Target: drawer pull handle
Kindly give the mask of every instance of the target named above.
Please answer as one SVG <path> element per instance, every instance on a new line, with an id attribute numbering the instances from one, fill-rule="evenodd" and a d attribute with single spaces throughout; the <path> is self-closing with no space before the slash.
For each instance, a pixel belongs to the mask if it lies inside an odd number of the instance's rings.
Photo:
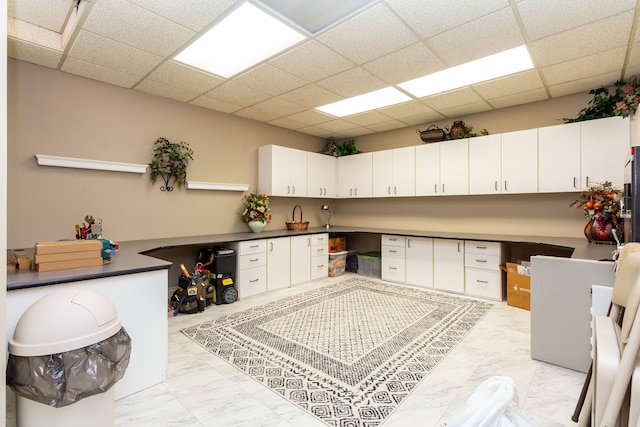
<path id="1" fill-rule="evenodd" d="M 259 261 L 259 257 L 258 259 L 251 259 L 248 261 L 252 262 L 256 262 Z"/>
<path id="2" fill-rule="evenodd" d="M 317 268 L 324 268 L 325 267 L 324 264 L 320 264 L 322 265 L 318 265 Z"/>
<path id="3" fill-rule="evenodd" d="M 477 280 L 477 283 L 487 284 L 488 282 L 489 281 L 483 280 Z"/>
<path id="4" fill-rule="evenodd" d="M 395 267 L 389 267 L 390 270 L 397 270 L 397 268 Z"/>
<path id="5" fill-rule="evenodd" d="M 257 248 L 260 246 L 258 245 L 251 245 L 250 248 Z"/>
<path id="6" fill-rule="evenodd" d="M 390 253 L 397 253 L 397 250 L 389 250 Z"/>
<path id="7" fill-rule="evenodd" d="M 253 280 L 249 280 L 250 283 L 254 283 L 259 281 L 259 279 L 255 279 Z"/>
<path id="8" fill-rule="evenodd" d="M 477 249 L 484 249 L 482 250 L 489 248 L 486 246 L 476 246 Z"/>
<path id="9" fill-rule="evenodd" d="M 486 263 L 487 261 L 488 260 L 476 259 L 476 262 L 481 263 Z"/>

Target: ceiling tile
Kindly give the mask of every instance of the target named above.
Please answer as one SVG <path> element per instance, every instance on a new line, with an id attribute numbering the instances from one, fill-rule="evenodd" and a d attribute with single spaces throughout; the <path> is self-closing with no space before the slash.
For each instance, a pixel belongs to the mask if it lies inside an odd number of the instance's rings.
<path id="1" fill-rule="evenodd" d="M 272 95 L 276 96 L 305 85 L 307 82 L 280 69 L 268 64 L 263 64 L 233 79 L 234 82 L 260 91 Z"/>
<path id="2" fill-rule="evenodd" d="M 544 89 L 544 85 L 537 70 L 530 70 L 487 82 L 472 85 L 472 87 L 479 95 L 488 100 L 526 92 L 536 89 Z"/>
<path id="3" fill-rule="evenodd" d="M 315 84 L 310 84 L 280 95 L 281 98 L 306 106 L 310 108 L 314 108 L 334 102 L 343 99 L 339 95 Z"/>
<path id="4" fill-rule="evenodd" d="M 512 11 L 509 7 L 493 13 L 428 39 L 427 44 L 448 66 L 454 66 L 519 46 L 525 42 Z"/>
<path id="5" fill-rule="evenodd" d="M 31 44 L 35 49 L 39 46 L 51 50 L 56 50 L 62 52 L 62 39 L 61 35 L 55 32 L 27 22 L 12 18 L 7 18 L 7 34 L 9 39 L 20 41 Z"/>
<path id="6" fill-rule="evenodd" d="M 308 110 L 293 114 L 288 117 L 291 119 L 304 124 L 305 125 L 314 125 L 332 120 L 333 118 L 323 113 L 319 112 L 315 110 Z"/>
<path id="7" fill-rule="evenodd" d="M 361 67 L 356 67 L 328 78 L 317 82 L 317 85 L 344 97 L 352 97 L 389 86 L 384 81 L 373 75 Z"/>
<path id="8" fill-rule="evenodd" d="M 317 39 L 329 47 L 356 63 L 361 64 L 420 41 L 407 27 L 404 23 L 400 20 L 385 6 L 381 4 L 377 4 L 354 17 L 318 36 Z"/>
<path id="9" fill-rule="evenodd" d="M 135 86 L 135 89 L 144 92 L 185 102 L 187 102 L 197 97 L 199 95 L 195 92 L 191 92 L 161 83 L 149 80 L 145 80 Z"/>
<path id="10" fill-rule="evenodd" d="M 30 23 L 57 33 L 61 33 L 63 29 L 68 16 L 76 4 L 78 0 L 31 0 L 27 1 L 15 0 L 8 0 L 6 3 L 8 16 Z"/>
<path id="11" fill-rule="evenodd" d="M 241 109 L 242 107 L 229 102 L 224 101 L 217 98 L 213 98 L 206 95 L 202 95 L 195 99 L 190 102 L 191 104 L 214 110 L 219 111 L 226 113 L 232 113 Z"/>
<path id="12" fill-rule="evenodd" d="M 274 116 L 278 118 L 301 112 L 305 110 L 305 107 L 290 101 L 284 99 L 276 98 L 270 98 L 262 102 L 258 103 L 251 107 L 252 108 L 273 114 Z"/>
<path id="13" fill-rule="evenodd" d="M 187 91 L 201 93 L 206 92 L 225 82 L 225 79 L 217 77 L 207 73 L 203 72 L 173 61 L 166 61 L 156 68 L 152 73 L 147 76 L 146 80 L 152 81 Z"/>
<path id="14" fill-rule="evenodd" d="M 279 56 L 269 61 L 270 64 L 288 72 L 309 82 L 313 82 L 352 68 L 355 64 L 344 57 L 315 40 L 310 40 L 299 45 Z"/>
<path id="15" fill-rule="evenodd" d="M 387 116 L 395 119 L 402 120 L 405 118 L 414 117 L 418 115 L 427 115 L 435 113 L 432 109 L 428 107 L 418 100 L 414 100 L 379 109 L 380 112 Z"/>
<path id="16" fill-rule="evenodd" d="M 439 111 L 444 115 L 451 118 L 483 112 L 491 109 L 491 105 L 484 101 L 471 102 L 473 103 L 458 104 L 450 107 L 442 108 Z"/>
<path id="17" fill-rule="evenodd" d="M 531 44 L 531 53 L 535 56 L 537 65 L 543 67 L 555 64 L 615 48 L 627 45 L 629 34 L 633 21 L 633 12 L 626 12 L 605 19 L 586 26 L 580 27 L 536 41 Z"/>
<path id="18" fill-rule="evenodd" d="M 624 78 L 626 81 L 639 74 L 640 74 L 640 43 L 636 43 L 631 46 L 630 55 L 628 61 L 627 67 L 625 71 Z"/>
<path id="19" fill-rule="evenodd" d="M 371 124 L 366 127 L 376 132 L 383 132 L 403 128 L 407 126 L 407 124 L 403 122 L 395 120 L 390 120 L 385 122 L 383 121 Z"/>
<path id="20" fill-rule="evenodd" d="M 464 88 L 458 89 L 439 94 L 434 95 L 420 99 L 421 102 L 434 110 L 441 112 L 446 109 L 450 109 L 460 105 L 482 102 L 484 101 L 469 87 Z"/>
<path id="21" fill-rule="evenodd" d="M 139 77 L 107 68 L 102 67 L 89 62 L 85 62 L 74 58 L 67 58 L 60 69 L 64 72 L 100 81 L 127 88 L 132 88 L 139 79 Z"/>
<path id="22" fill-rule="evenodd" d="M 516 4 L 526 32 L 530 40 L 534 41 L 550 35 L 559 33 L 626 11 L 634 9 L 636 5 L 636 0 L 603 1 L 599 0 L 556 0 L 552 1 L 525 0 Z"/>
<path id="23" fill-rule="evenodd" d="M 244 108 L 262 101 L 269 98 L 268 94 L 253 89 L 239 84 L 232 81 L 228 81 L 206 93 L 206 96 L 219 99 L 220 100 L 231 104 L 238 105 Z"/>
<path id="24" fill-rule="evenodd" d="M 421 36 L 425 39 L 444 32 L 509 6 L 508 0 L 449 0 L 445 1 L 439 0 L 425 0 L 421 1 L 411 0 L 389 0 L 385 2 Z"/>
<path id="25" fill-rule="evenodd" d="M 17 40 L 9 37 L 7 40 L 7 55 L 10 57 L 42 66 L 50 68 L 57 68 L 62 58 L 62 52 L 58 50 L 55 50 L 39 47 L 31 43 L 20 40 Z"/>
<path id="26" fill-rule="evenodd" d="M 345 117 L 343 117 L 343 120 L 361 126 L 368 126 L 377 122 L 385 121 L 389 121 L 390 118 L 379 112 L 374 110 Z"/>
<path id="27" fill-rule="evenodd" d="M 395 52 L 389 54 L 364 64 L 363 67 L 373 74 L 379 77 L 389 84 L 393 85 L 417 78 L 446 68 L 445 64 L 423 43 L 419 42 Z"/>
<path id="28" fill-rule="evenodd" d="M 212 22 L 216 20 L 238 1 L 234 0 L 214 0 L 165 1 L 151 0 L 129 0 L 129 2 L 137 5 L 169 20 L 179 24 L 194 31 L 199 31 L 209 26 Z"/>
<path id="29" fill-rule="evenodd" d="M 437 121 L 440 121 L 447 118 L 445 116 L 435 111 L 431 111 L 430 113 L 419 114 L 414 116 L 406 117 L 402 118 L 402 122 L 406 123 L 408 125 L 412 126 L 416 126 L 426 124 L 430 124 Z M 429 125 L 425 125 L 425 129 L 426 127 Z"/>
<path id="30" fill-rule="evenodd" d="M 153 69 L 162 61 L 162 57 L 157 56 L 122 43 L 82 30 L 73 44 L 69 52 L 69 58 L 93 64 L 101 68 L 113 70 L 117 72 L 141 77 L 147 74 Z"/>
<path id="31" fill-rule="evenodd" d="M 153 54 L 162 56 L 172 54 L 193 37 L 195 32 L 130 3 L 125 0 L 96 1 L 84 25 L 85 29 L 102 36 Z"/>
<path id="32" fill-rule="evenodd" d="M 549 85 L 556 85 L 574 80 L 580 80 L 594 74 L 605 74 L 611 72 L 617 72 L 618 76 L 621 76 L 622 72 L 621 66 L 626 50 L 625 46 L 585 57 L 542 68 L 542 73 L 545 80 Z"/>
<path id="33" fill-rule="evenodd" d="M 499 97 L 492 98 L 488 100 L 489 104 L 496 108 L 496 109 L 503 108 L 534 102 L 550 99 L 549 98 L 547 91 L 543 88 L 536 89 L 525 91 Z"/>
<path id="34" fill-rule="evenodd" d="M 606 87 L 611 86 L 619 79 L 619 74 L 615 72 L 610 72 L 602 75 L 598 75 L 554 85 L 549 85 L 549 90 L 553 98 L 584 92 L 587 92 L 593 89 L 604 86 Z"/>
<path id="35" fill-rule="evenodd" d="M 290 117 L 283 117 L 267 122 L 267 123 L 275 126 L 282 127 L 288 129 L 296 130 L 307 126 L 307 124 L 302 123 L 295 120 Z"/>

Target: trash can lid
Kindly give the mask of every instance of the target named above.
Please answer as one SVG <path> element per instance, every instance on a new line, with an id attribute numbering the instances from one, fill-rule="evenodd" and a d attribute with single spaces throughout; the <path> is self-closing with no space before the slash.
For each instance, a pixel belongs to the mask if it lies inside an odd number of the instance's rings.
<path id="1" fill-rule="evenodd" d="M 10 353 L 17 356 L 36 356 L 60 353 L 82 348 L 101 341 L 112 336 L 120 330 L 121 323 L 114 305 L 110 299 L 101 293 L 90 289 L 82 288 L 70 288 L 58 290 L 44 296 L 31 305 L 20 318 L 8 346 Z"/>

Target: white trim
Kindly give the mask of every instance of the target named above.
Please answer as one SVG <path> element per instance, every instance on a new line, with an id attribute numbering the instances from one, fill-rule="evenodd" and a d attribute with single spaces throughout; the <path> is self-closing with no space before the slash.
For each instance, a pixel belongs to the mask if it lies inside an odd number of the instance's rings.
<path id="1" fill-rule="evenodd" d="M 50 166 L 98 170 L 123 172 L 138 173 L 142 174 L 146 172 L 147 166 L 148 165 L 108 161 L 86 159 L 54 156 L 39 154 L 35 154 L 39 165 L 44 166 Z"/>
<path id="2" fill-rule="evenodd" d="M 246 184 L 224 183 L 207 182 L 187 181 L 187 189 L 206 190 L 211 190 L 234 191 L 248 191 L 250 185 Z"/>

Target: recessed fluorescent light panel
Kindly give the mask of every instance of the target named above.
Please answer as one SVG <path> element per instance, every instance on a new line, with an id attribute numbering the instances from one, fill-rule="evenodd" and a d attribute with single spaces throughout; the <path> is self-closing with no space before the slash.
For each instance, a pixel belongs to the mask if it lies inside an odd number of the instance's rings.
<path id="1" fill-rule="evenodd" d="M 254 65 L 303 40 L 305 36 L 292 28 L 254 5 L 246 2 L 239 7 L 195 41 L 184 50 L 174 57 L 175 60 L 223 77 L 229 78 Z"/>
<path id="2" fill-rule="evenodd" d="M 311 34 L 316 34 L 325 29 L 353 15 L 375 1 L 373 0 L 258 0 L 267 7 L 305 30 Z"/>
<path id="3" fill-rule="evenodd" d="M 533 64 L 525 45 L 523 45 L 518 47 L 463 64 L 425 76 L 399 84 L 398 86 L 409 93 L 419 98 L 493 79 L 533 68 Z"/>
<path id="4" fill-rule="evenodd" d="M 411 100 L 409 96 L 392 87 L 389 87 L 371 92 L 315 108 L 318 110 L 334 116 L 341 117 L 388 106 Z"/>

